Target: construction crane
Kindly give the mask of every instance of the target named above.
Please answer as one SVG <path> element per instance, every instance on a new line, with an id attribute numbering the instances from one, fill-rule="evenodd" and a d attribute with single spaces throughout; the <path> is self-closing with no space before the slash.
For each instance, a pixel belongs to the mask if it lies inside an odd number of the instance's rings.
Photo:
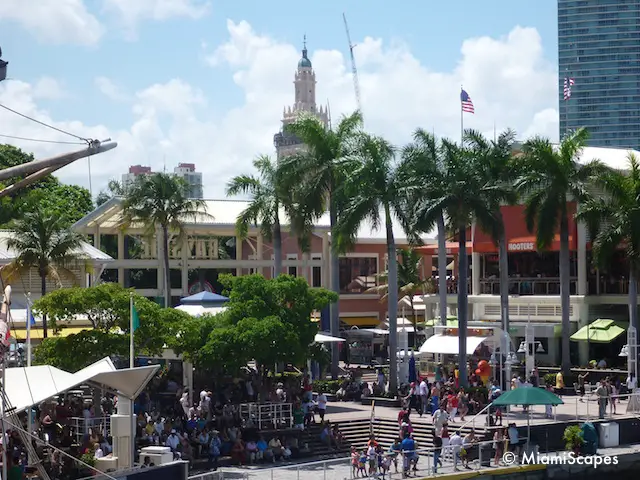
<path id="1" fill-rule="evenodd" d="M 354 88 L 357 105 L 357 107 L 362 115 L 362 109 L 360 93 L 360 89 L 357 69 L 355 59 L 354 53 L 354 49 L 356 45 L 352 43 L 346 15 L 343 12 L 343 17 L 345 29 L 349 46 L 350 55 Z"/>

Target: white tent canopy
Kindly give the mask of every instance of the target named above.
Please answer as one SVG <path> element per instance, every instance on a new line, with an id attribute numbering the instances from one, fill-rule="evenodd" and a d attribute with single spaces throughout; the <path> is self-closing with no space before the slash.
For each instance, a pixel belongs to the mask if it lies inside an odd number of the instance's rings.
<path id="1" fill-rule="evenodd" d="M 222 312 L 226 310 L 226 306 L 211 306 L 195 305 L 188 304 L 184 305 L 180 305 L 174 308 L 183 311 L 195 317 L 206 315 L 215 315 Z"/>
<path id="2" fill-rule="evenodd" d="M 419 349 L 419 353 L 446 354 L 459 355 L 459 340 L 457 336 L 442 335 L 438 334 L 430 337 L 425 342 Z M 478 347 L 490 337 L 485 337 L 469 336 L 467 339 L 467 355 L 472 355 Z"/>
<path id="3" fill-rule="evenodd" d="M 73 388 L 88 382 L 98 383 L 115 390 L 127 398 L 136 398 L 156 373 L 160 366 L 156 365 L 117 370 L 110 359 L 107 357 L 73 374 L 51 366 L 16 367 L 6 369 L 6 375 L 5 390 L 11 406 L 17 411 L 22 411 L 30 407 Z"/>
<path id="4" fill-rule="evenodd" d="M 343 342 L 346 340 L 345 339 L 328 335 L 320 333 L 319 333 L 315 335 L 314 342 L 319 343 L 330 343 Z"/>

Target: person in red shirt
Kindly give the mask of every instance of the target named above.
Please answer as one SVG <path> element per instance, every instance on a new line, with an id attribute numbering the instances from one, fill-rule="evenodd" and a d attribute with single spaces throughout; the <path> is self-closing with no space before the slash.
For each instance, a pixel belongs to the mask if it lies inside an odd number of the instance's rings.
<path id="1" fill-rule="evenodd" d="M 455 418 L 457 414 L 458 408 L 458 398 L 456 392 L 451 392 L 447 397 L 447 404 L 449 412 L 451 423 L 455 422 Z"/>

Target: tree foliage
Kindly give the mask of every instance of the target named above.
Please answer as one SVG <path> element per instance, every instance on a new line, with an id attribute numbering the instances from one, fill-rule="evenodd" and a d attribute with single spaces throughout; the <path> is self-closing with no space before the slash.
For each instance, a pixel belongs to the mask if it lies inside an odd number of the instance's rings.
<path id="1" fill-rule="evenodd" d="M 252 359 L 265 369 L 269 369 L 278 362 L 301 362 L 311 353 L 310 347 L 318 328 L 311 320 L 312 312 L 320 310 L 337 299 L 335 293 L 319 288 L 310 288 L 304 279 L 285 275 L 272 279 L 266 279 L 260 275 L 247 275 L 239 277 L 224 275 L 219 278 L 230 300 L 225 311 L 217 315 L 188 320 L 181 325 L 176 335 L 169 341 L 168 345 L 198 366 L 219 375 L 234 374 Z"/>
<path id="2" fill-rule="evenodd" d="M 34 302 L 34 313 L 48 316 L 53 332 L 58 332 L 75 318 L 86 318 L 93 328 L 74 335 L 46 339 L 36 350 L 36 360 L 40 363 L 48 363 L 65 369 L 71 362 L 77 370 L 107 355 L 127 355 L 129 342 L 131 290 L 112 283 L 106 283 L 87 288 L 69 288 L 57 290 Z M 134 303 L 140 318 L 140 326 L 135 332 L 134 340 L 137 352 L 147 354 L 159 354 L 167 342 L 167 338 L 173 336 L 180 325 L 189 321 L 192 317 L 185 313 L 174 309 L 164 309 L 146 298 L 133 293 Z M 77 357 L 72 359 L 64 358 L 69 356 Z"/>

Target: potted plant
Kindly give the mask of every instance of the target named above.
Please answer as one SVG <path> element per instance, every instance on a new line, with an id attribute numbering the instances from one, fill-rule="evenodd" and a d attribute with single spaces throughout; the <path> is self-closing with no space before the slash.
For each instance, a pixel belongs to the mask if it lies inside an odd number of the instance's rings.
<path id="1" fill-rule="evenodd" d="M 94 469 L 96 464 L 95 452 L 91 449 L 86 449 L 84 453 L 81 456 L 79 460 L 83 462 L 79 467 L 80 472 L 81 476 L 85 477 L 94 475 L 95 471 Z"/>
<path id="2" fill-rule="evenodd" d="M 579 425 L 567 426 L 564 432 L 563 439 L 566 443 L 566 449 L 571 451 L 575 453 L 576 455 L 580 454 L 581 447 L 585 442 L 582 436 L 582 431 Z"/>

